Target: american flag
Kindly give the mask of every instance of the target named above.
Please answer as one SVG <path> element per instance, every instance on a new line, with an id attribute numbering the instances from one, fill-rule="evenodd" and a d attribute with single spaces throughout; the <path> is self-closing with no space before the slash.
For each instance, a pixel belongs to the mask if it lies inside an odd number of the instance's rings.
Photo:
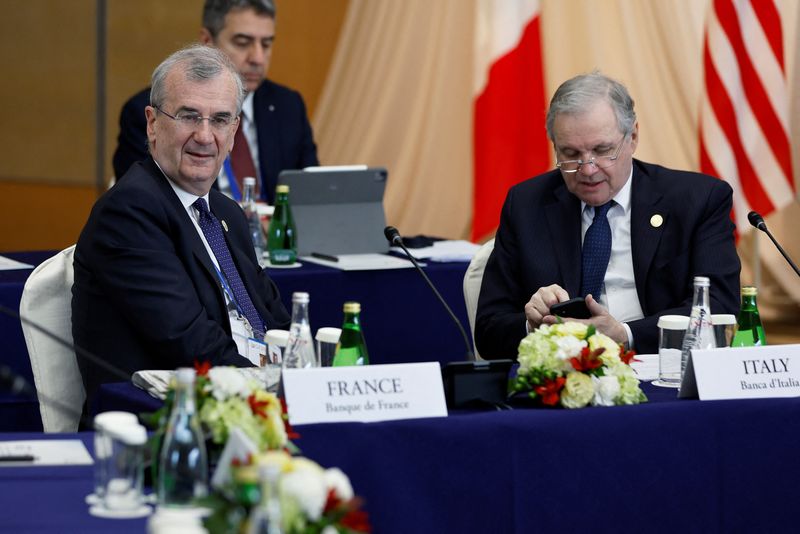
<path id="1" fill-rule="evenodd" d="M 740 230 L 747 228 L 747 214 L 752 209 L 765 216 L 791 203 L 796 195 L 792 172 L 789 133 L 789 111 L 780 14 L 773 0 L 714 0 L 708 16 L 703 51 L 705 89 L 701 106 L 700 123 L 700 171 L 726 179 L 734 189 L 734 220 Z"/>

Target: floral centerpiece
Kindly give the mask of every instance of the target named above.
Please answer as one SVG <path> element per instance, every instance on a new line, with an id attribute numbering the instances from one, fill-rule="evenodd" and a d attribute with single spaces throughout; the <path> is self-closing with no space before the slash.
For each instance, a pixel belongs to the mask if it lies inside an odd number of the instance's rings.
<path id="1" fill-rule="evenodd" d="M 238 427 L 249 437 L 260 451 L 274 450 L 286 448 L 293 449 L 293 444 L 288 440 L 297 436 L 290 427 L 284 404 L 275 394 L 266 391 L 260 381 L 243 373 L 238 368 L 225 366 L 212 367 L 208 362 L 195 365 L 196 372 L 195 391 L 196 409 L 203 431 L 211 445 L 216 446 L 221 450 L 227 441 L 232 428 Z M 151 423 L 162 432 L 172 409 L 174 398 L 174 387 L 170 387 L 163 407 L 149 417 Z"/>
<path id="2" fill-rule="evenodd" d="M 213 511 L 205 522 L 205 526 L 212 532 L 241 531 L 253 508 L 270 496 L 263 493 L 271 491 L 269 485 L 260 486 L 264 481 L 256 484 L 260 466 L 271 466 L 279 475 L 277 486 L 281 532 L 288 534 L 325 534 L 370 532 L 367 513 L 360 509 L 361 499 L 355 496 L 349 478 L 338 468 L 325 469 L 308 458 L 290 455 L 284 451 L 268 451 L 234 464 L 233 486 L 211 496 L 203 503 Z"/>
<path id="3" fill-rule="evenodd" d="M 552 325 L 542 325 L 523 339 L 519 345 L 518 354 L 519 367 L 516 378 L 512 382 L 512 392 L 523 393 L 547 406 L 562 406 L 566 408 L 581 408 L 590 404 L 594 406 L 609 406 L 641 403 L 647 400 L 639 385 L 639 381 L 630 365 L 634 358 L 634 353 L 625 349 L 606 335 L 597 332 L 594 326 L 576 322 L 565 322 Z"/>

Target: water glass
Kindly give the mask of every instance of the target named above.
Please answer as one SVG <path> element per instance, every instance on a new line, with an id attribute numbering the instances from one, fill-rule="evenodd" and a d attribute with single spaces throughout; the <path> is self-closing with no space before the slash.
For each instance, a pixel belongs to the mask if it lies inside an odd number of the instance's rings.
<path id="1" fill-rule="evenodd" d="M 103 501 L 104 506 L 108 511 L 122 512 L 139 510 L 142 505 L 142 498 L 144 450 L 147 439 L 147 431 L 142 425 L 116 424 L 106 428 L 107 435 L 111 438 L 111 445 L 110 454 L 107 464 L 107 475 Z"/>
<path id="2" fill-rule="evenodd" d="M 681 383 L 681 356 L 683 339 L 689 323 L 689 317 L 677 315 L 666 315 L 659 318 L 658 324 L 659 330 L 659 378 L 652 383 L 657 386 L 679 388 Z"/>
<path id="3" fill-rule="evenodd" d="M 95 458 L 94 471 L 94 494 L 87 496 L 86 500 L 88 504 L 100 504 L 103 500 L 105 490 L 107 485 L 109 466 L 109 459 L 112 453 L 112 439 L 108 432 L 108 428 L 123 425 L 139 425 L 136 415 L 128 412 L 118 411 L 108 411 L 96 415 L 94 419 L 95 434 L 94 439 L 94 454 Z"/>
<path id="4" fill-rule="evenodd" d="M 315 338 L 317 345 L 317 353 L 320 359 L 320 363 L 322 367 L 331 367 L 338 343 L 341 335 L 341 329 L 332 327 L 323 327 L 318 330 Z"/>
<path id="5" fill-rule="evenodd" d="M 712 314 L 711 319 L 717 348 L 730 347 L 736 331 L 737 324 L 736 317 L 732 314 Z"/>

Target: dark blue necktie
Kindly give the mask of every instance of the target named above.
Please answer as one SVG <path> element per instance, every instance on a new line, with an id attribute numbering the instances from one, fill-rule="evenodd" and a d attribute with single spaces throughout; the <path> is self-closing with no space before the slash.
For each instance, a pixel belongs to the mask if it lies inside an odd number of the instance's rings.
<path id="1" fill-rule="evenodd" d="M 237 303 L 242 312 L 249 322 L 254 331 L 262 335 L 265 330 L 263 320 L 254 306 L 234 263 L 223 234 L 220 222 L 209 210 L 204 198 L 200 198 L 193 203 L 200 215 L 199 224 L 211 249 L 215 256 Z"/>
<path id="2" fill-rule="evenodd" d="M 601 287 L 604 279 L 610 256 L 612 240 L 611 231 L 606 214 L 614 201 L 610 201 L 594 208 L 594 218 L 584 237 L 582 252 L 582 276 L 581 295 L 585 296 L 591 293 L 596 300 L 600 298 Z"/>

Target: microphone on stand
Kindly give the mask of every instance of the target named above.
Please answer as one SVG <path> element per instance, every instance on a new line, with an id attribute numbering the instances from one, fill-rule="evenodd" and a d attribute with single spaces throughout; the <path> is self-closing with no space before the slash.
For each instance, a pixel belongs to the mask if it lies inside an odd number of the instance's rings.
<path id="1" fill-rule="evenodd" d="M 768 229 L 763 217 L 755 211 L 750 211 L 748 215 L 748 220 L 752 226 L 767 234 L 775 246 L 779 251 L 798 276 L 800 276 L 800 270 L 781 246 Z"/>
<path id="2" fill-rule="evenodd" d="M 471 347 L 471 344 L 462 325 L 452 310 L 426 274 L 421 268 L 414 257 L 405 246 L 398 230 L 392 226 L 387 226 L 384 230 L 384 235 L 391 245 L 400 247 L 434 293 L 439 301 L 443 306 L 457 327 L 463 339 L 466 349 L 466 360 L 474 360 L 474 354 Z"/>

